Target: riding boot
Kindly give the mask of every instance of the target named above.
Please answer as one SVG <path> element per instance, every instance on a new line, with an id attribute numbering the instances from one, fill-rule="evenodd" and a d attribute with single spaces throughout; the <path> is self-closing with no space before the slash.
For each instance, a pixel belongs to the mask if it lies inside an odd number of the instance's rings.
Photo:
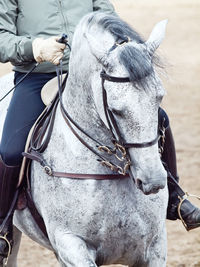
<path id="1" fill-rule="evenodd" d="M 176 189 L 177 185 L 174 183 L 170 183 L 169 178 L 168 179 L 169 200 L 168 204 L 167 213 L 167 219 L 173 220 L 180 219 L 181 219 L 184 225 L 188 231 L 195 228 L 200 227 L 200 209 L 193 205 L 189 200 L 185 199 L 182 201 L 179 196 Z M 179 178 L 177 174 L 176 156 L 175 147 L 174 141 L 171 129 L 169 123 L 165 130 L 165 140 L 164 144 L 161 158 L 163 162 L 167 165 L 167 168 L 176 181 L 179 182 Z M 181 200 L 181 206 L 180 204 L 179 206 L 180 202 Z"/>
<path id="2" fill-rule="evenodd" d="M 20 168 L 19 166 L 7 166 L 2 160 L 0 156 L 0 257 L 3 258 L 8 258 L 9 255 L 11 251 L 12 237 L 12 221 L 14 210 L 17 198 L 17 190 L 16 190 Z"/>

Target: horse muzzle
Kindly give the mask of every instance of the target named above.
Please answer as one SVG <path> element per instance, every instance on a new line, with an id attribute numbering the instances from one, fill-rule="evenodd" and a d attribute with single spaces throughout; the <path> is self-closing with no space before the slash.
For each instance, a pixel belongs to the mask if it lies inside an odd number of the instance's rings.
<path id="1" fill-rule="evenodd" d="M 137 188 L 141 190 L 145 195 L 154 194 L 158 193 L 160 189 L 164 189 L 165 185 L 166 184 L 160 185 L 162 184 L 153 184 L 155 185 L 150 184 L 146 184 L 142 183 L 143 182 L 139 179 L 136 179 L 136 184 Z"/>
<path id="2" fill-rule="evenodd" d="M 167 179 L 166 171 L 164 174 L 164 172 L 159 176 L 158 177 L 160 178 L 150 179 L 145 179 L 145 181 L 141 180 L 143 179 L 137 178 L 135 180 L 137 188 L 141 190 L 145 195 L 154 194 L 158 193 L 160 189 L 164 189 L 166 185 Z"/>

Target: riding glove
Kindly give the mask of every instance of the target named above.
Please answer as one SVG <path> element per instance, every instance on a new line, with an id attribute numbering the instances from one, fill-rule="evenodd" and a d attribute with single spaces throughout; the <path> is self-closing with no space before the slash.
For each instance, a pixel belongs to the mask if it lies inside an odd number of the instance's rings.
<path id="1" fill-rule="evenodd" d="M 32 44 L 33 54 L 35 59 L 38 63 L 45 62 L 45 61 L 53 63 L 54 65 L 58 65 L 60 60 L 61 59 L 62 59 L 66 45 L 62 43 L 60 43 L 57 41 L 61 38 L 60 37 L 54 36 L 47 39 L 39 38 L 37 38 L 35 39 Z"/>

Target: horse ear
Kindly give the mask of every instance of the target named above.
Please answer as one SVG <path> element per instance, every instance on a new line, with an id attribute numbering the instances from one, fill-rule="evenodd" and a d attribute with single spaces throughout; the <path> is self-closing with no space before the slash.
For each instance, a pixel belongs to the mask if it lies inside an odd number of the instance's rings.
<path id="1" fill-rule="evenodd" d="M 85 36 L 88 42 L 90 49 L 92 53 L 100 62 L 104 62 L 106 58 L 106 51 L 103 47 L 90 33 L 86 33 Z"/>
<path id="2" fill-rule="evenodd" d="M 146 42 L 147 48 L 151 56 L 153 54 L 158 47 L 159 47 L 165 36 L 166 28 L 166 26 L 168 22 L 167 18 L 166 20 L 161 21 L 155 25 L 150 35 L 148 40 Z"/>

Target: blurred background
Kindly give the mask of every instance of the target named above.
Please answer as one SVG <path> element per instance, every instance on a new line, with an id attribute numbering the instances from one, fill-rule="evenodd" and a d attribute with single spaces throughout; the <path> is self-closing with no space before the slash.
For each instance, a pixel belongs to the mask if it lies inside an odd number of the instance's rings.
<path id="1" fill-rule="evenodd" d="M 200 0 L 170 0 L 166 1 L 160 0 L 111 0 L 120 16 L 147 39 L 154 25 L 161 20 L 165 19 L 169 19 L 167 30 L 166 37 L 159 49 L 159 54 L 166 65 L 165 73 L 162 77 L 163 82 L 167 92 L 162 105 L 169 115 L 176 143 L 179 175 L 181 185 L 185 190 L 194 194 L 200 195 L 200 50 Z M 180 221 L 167 221 L 168 237 L 168 267 L 200 267 L 200 228 L 187 233 Z M 31 267 L 35 266 L 42 267 L 54 267 L 58 266 L 53 254 L 45 249 L 38 246 L 26 237 L 23 237 L 19 258 L 19 266 L 23 267 L 27 266 Z M 0 64 L 0 76 L 1 76 L 11 71 L 11 64 Z M 200 202 L 196 202 L 200 207 Z"/>

